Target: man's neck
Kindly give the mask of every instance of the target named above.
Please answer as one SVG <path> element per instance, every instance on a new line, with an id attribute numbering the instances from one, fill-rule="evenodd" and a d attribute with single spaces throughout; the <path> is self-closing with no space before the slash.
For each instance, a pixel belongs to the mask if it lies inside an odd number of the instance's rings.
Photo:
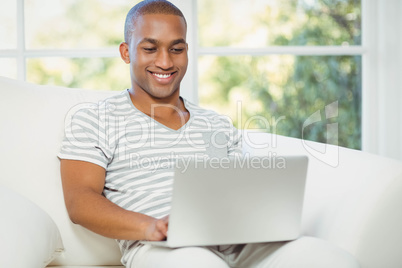
<path id="1" fill-rule="evenodd" d="M 130 97 L 133 104 L 138 110 L 147 115 L 153 119 L 164 125 L 168 127 L 176 130 L 181 128 L 189 119 L 190 115 L 184 104 L 184 101 L 180 97 L 178 93 L 163 99 L 154 98 L 146 94 L 137 93 L 130 89 L 129 92 Z"/>

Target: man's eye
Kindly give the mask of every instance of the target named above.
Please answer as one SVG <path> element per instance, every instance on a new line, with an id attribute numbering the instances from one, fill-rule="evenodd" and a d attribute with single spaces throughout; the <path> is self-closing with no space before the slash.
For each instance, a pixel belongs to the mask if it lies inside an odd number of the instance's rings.
<path id="1" fill-rule="evenodd" d="M 157 48 L 142 48 L 147 52 L 154 52 L 156 49 Z"/>
<path id="2" fill-rule="evenodd" d="M 178 54 L 184 51 L 184 48 L 175 48 L 171 49 L 172 52 Z"/>

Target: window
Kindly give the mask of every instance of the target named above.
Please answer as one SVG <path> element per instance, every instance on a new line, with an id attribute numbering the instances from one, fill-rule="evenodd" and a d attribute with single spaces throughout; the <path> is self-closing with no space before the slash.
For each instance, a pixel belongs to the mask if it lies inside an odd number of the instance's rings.
<path id="1" fill-rule="evenodd" d="M 402 33 L 397 31 L 402 28 L 402 2 L 398 0 L 381 1 L 369 0 L 230 0 L 172 0 L 185 14 L 188 24 L 188 35 L 190 64 L 182 86 L 182 93 L 186 98 L 230 116 L 239 128 L 257 128 L 272 132 L 272 126 L 278 134 L 327 142 L 326 127 L 331 124 L 338 123 L 339 145 L 368 151 L 402 159 L 402 109 L 400 105 L 402 95 L 398 86 L 402 83 L 398 70 L 402 69 Z M 121 0 L 10 0 L 0 2 L 0 75 L 36 83 L 95 89 L 120 90 L 130 86 L 129 70 L 119 58 L 118 45 L 122 40 L 124 19 L 129 8 L 139 0 L 132 2 Z M 336 114 L 329 118 L 325 109 L 336 104 Z M 314 124 L 306 124 L 307 118 L 314 119 Z"/>
<path id="2" fill-rule="evenodd" d="M 363 50 L 361 46 L 361 4 L 359 0 L 342 0 L 326 1 L 322 0 L 282 1 L 260 0 L 251 1 L 235 0 L 198 0 L 199 58 L 198 62 L 200 103 L 230 116 L 239 128 L 256 128 L 279 134 L 323 142 L 328 142 L 326 124 L 337 122 L 339 135 L 333 142 L 342 146 L 357 149 L 361 149 L 361 92 L 362 76 L 361 67 Z M 336 102 L 338 115 L 335 121 L 332 117 L 303 127 L 308 117 L 321 109 L 324 118 L 325 107 Z"/>

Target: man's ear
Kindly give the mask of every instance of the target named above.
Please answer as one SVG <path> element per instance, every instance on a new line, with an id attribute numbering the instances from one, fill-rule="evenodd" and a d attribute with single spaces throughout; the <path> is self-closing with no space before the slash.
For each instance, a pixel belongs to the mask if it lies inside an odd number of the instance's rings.
<path id="1" fill-rule="evenodd" d="M 129 64 L 130 62 L 129 50 L 129 46 L 126 42 L 122 42 L 119 47 L 119 49 L 121 57 L 125 63 Z"/>

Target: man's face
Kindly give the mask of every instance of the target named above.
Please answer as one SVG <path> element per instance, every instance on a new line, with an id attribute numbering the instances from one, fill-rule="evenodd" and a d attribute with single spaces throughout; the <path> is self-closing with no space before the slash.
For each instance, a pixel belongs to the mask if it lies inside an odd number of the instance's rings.
<path id="1" fill-rule="evenodd" d="M 160 14 L 147 14 L 136 19 L 135 24 L 135 29 L 128 47 L 130 60 L 132 83 L 134 93 L 138 93 L 142 90 L 153 98 L 163 99 L 171 96 L 175 93 L 179 94 L 180 83 L 184 76 L 187 69 L 188 61 L 186 37 L 186 26 L 184 20 L 180 16 Z"/>

